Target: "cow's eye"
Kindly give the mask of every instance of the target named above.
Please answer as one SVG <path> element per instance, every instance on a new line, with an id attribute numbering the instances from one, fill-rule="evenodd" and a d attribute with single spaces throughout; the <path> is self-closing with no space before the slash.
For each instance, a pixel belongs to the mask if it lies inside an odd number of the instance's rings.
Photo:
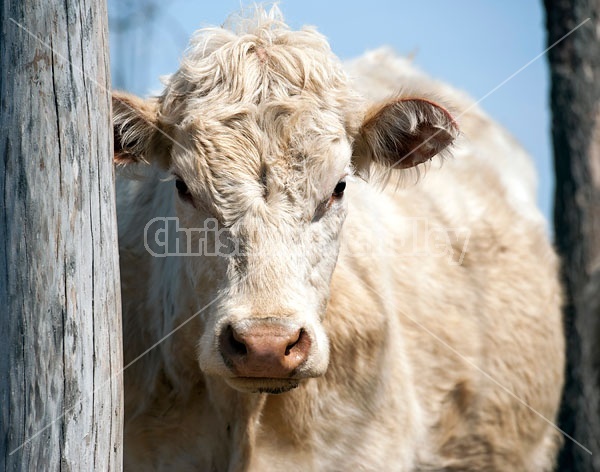
<path id="1" fill-rule="evenodd" d="M 346 186 L 346 181 L 342 178 L 336 185 L 330 197 L 319 204 L 316 209 L 312 221 L 318 221 L 336 201 L 342 199 Z"/>
<path id="2" fill-rule="evenodd" d="M 190 201 L 192 200 L 192 196 L 186 183 L 182 180 L 178 178 L 177 178 L 175 182 L 176 187 L 179 195 L 183 200 Z"/>
<path id="3" fill-rule="evenodd" d="M 345 180 L 341 180 L 336 185 L 332 194 L 332 197 L 337 198 L 341 198 L 343 195 L 344 191 L 346 187 L 346 183 Z"/>

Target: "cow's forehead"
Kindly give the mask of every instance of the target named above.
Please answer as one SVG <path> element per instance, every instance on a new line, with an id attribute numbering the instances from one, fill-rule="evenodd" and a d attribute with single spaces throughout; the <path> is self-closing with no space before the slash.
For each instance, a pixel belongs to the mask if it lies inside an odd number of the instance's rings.
<path id="1" fill-rule="evenodd" d="M 334 107 L 328 108 L 310 98 L 295 97 L 285 101 L 267 101 L 258 104 L 246 103 L 213 103 L 209 100 L 198 101 L 194 109 L 177 128 L 176 140 L 185 144 L 173 148 L 173 171 L 185 179 L 188 184 L 201 194 L 203 199 L 231 223 L 260 201 L 275 209 L 292 208 L 299 203 L 305 210 L 330 194 L 337 181 L 348 170 L 351 154 L 351 141 L 342 112 Z"/>
<path id="2" fill-rule="evenodd" d="M 256 198 L 281 200 L 283 195 L 293 198 L 315 199 L 324 195 L 349 163 L 351 138 L 356 132 L 359 101 L 353 93 L 339 60 L 333 55 L 325 38 L 313 30 L 291 31 L 280 22 L 267 20 L 262 24 L 254 25 L 250 30 L 234 32 L 221 27 L 199 32 L 192 41 L 178 71 L 168 79 L 163 95 L 159 99 L 161 117 L 175 132 L 174 139 L 186 145 L 173 148 L 173 164 L 180 175 L 193 187 L 195 183 L 205 199 L 212 200 L 216 209 L 227 212 L 229 205 L 241 211 Z"/>

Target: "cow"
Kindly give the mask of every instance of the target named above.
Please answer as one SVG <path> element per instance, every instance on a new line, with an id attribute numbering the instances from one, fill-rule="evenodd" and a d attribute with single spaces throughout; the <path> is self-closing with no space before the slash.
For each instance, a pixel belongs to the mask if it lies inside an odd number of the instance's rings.
<path id="1" fill-rule="evenodd" d="M 124 464 L 127 470 L 264 471 L 273 470 L 326 471 L 345 470 L 550 471 L 562 439 L 554 424 L 563 382 L 564 352 L 557 260 L 535 201 L 535 175 L 526 152 L 464 94 L 433 80 L 387 49 L 377 50 L 344 65 L 334 56 L 325 38 L 314 29 L 290 30 L 277 10 L 259 8 L 224 27 L 202 29 L 193 38 L 177 72 L 166 79 L 163 93 L 145 100 L 122 92 L 113 92 L 114 158 L 118 168 L 118 214 L 125 356 Z"/>

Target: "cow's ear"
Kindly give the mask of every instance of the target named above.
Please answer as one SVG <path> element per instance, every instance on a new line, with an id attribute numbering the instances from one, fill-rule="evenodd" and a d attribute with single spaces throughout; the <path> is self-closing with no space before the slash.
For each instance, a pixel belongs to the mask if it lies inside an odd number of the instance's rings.
<path id="1" fill-rule="evenodd" d="M 168 167 L 171 144 L 171 139 L 158 119 L 157 104 L 155 100 L 145 100 L 127 93 L 115 91 L 112 95 L 114 141 L 114 163 L 121 165 L 143 162 L 154 163 L 162 167 Z"/>
<path id="2" fill-rule="evenodd" d="M 416 166 L 427 161 L 447 148 L 459 136 L 459 129 L 451 115 L 444 107 L 429 100 L 420 98 L 399 98 L 376 105 L 367 111 L 356 140 L 353 161 L 357 173 L 367 173 L 372 163 L 378 164 L 389 169 L 404 169 Z"/>

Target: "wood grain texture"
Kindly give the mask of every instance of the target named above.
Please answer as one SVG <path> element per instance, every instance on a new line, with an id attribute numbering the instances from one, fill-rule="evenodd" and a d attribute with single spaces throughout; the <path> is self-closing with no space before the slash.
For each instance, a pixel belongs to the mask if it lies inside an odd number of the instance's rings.
<path id="1" fill-rule="evenodd" d="M 0 470 L 119 470 L 122 462 L 122 356 L 120 299 L 110 110 L 107 19 L 105 1 L 88 0 L 8 0 L 0 4 L 0 231 Z"/>
<path id="2" fill-rule="evenodd" d="M 549 47 L 589 17 L 586 23 L 550 50 L 552 127 L 556 179 L 555 210 L 554 218 L 557 249 L 562 257 L 562 272 L 566 295 L 565 318 L 565 330 L 567 337 L 567 361 L 566 380 L 559 426 L 593 452 L 592 456 L 576 444 L 566 439 L 559 461 L 559 470 L 600 470 L 600 314 L 600 3 L 596 0 L 545 0 Z"/>

